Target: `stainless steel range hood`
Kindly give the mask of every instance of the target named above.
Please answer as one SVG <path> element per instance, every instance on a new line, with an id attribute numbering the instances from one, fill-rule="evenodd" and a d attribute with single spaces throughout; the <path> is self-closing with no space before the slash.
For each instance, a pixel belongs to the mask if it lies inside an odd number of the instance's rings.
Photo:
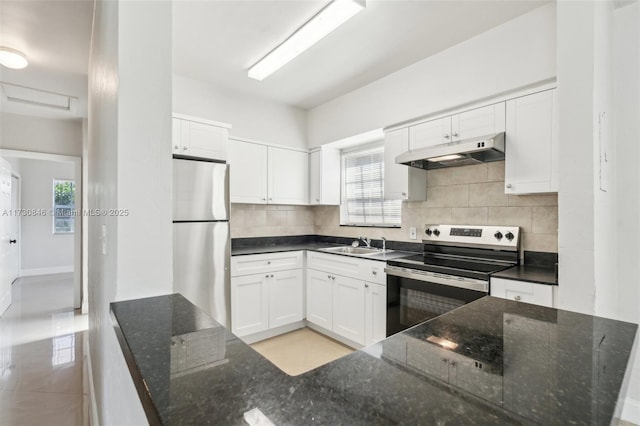
<path id="1" fill-rule="evenodd" d="M 432 169 L 470 165 L 487 162 L 503 160 L 505 156 L 504 152 L 505 148 L 505 134 L 503 132 L 497 134 L 454 142 L 408 151 L 396 157 L 396 163 L 423 169 Z"/>

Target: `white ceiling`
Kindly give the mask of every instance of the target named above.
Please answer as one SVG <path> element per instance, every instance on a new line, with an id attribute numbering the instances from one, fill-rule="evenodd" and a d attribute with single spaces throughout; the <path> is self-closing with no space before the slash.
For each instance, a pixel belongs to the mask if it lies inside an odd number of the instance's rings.
<path id="1" fill-rule="evenodd" d="M 518 16 L 544 4 L 550 0 L 529 1 L 447 0 L 368 0 L 366 9 L 308 50 L 260 83 L 247 77 L 247 69 L 286 38 L 326 4 L 329 0 L 231 1 L 198 1 L 182 0 L 174 2 L 173 41 L 175 73 L 228 89 L 309 109 L 360 87 Z"/>
<path id="2" fill-rule="evenodd" d="M 76 113 L 63 112 L 59 110 L 30 106 L 8 102 L 3 95 L 0 107 L 1 111 L 52 118 L 71 118 L 79 116 L 86 116 L 87 77 L 93 8 L 93 0 L 50 0 L 46 1 L 30 0 L 1 0 L 0 5 L 0 45 L 20 50 L 28 56 L 29 66 L 22 70 L 12 70 L 0 66 L 0 81 L 63 94 L 79 98 Z"/>

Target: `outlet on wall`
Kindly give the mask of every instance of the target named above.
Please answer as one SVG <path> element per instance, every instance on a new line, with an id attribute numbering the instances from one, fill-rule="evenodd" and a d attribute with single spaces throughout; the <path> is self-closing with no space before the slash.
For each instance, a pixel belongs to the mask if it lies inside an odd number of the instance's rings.
<path id="1" fill-rule="evenodd" d="M 409 230 L 409 239 L 415 240 L 416 238 L 417 240 L 417 235 L 416 228 L 414 227 L 410 227 Z"/>

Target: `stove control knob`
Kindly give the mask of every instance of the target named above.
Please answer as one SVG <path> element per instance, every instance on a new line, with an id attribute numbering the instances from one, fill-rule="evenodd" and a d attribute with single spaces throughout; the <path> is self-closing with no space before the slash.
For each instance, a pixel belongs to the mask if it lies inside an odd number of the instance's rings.
<path id="1" fill-rule="evenodd" d="M 509 232 L 508 231 L 505 235 L 506 238 L 510 241 L 512 241 L 515 237 L 513 233 Z"/>
<path id="2" fill-rule="evenodd" d="M 433 233 L 436 237 L 440 235 L 440 232 L 437 228 L 433 230 Z"/>
<path id="3" fill-rule="evenodd" d="M 431 236 L 432 234 L 432 232 L 430 228 L 427 228 L 425 231 L 426 235 Z"/>
<path id="4" fill-rule="evenodd" d="M 499 231 L 497 231 L 494 235 L 494 236 L 497 240 L 501 240 L 503 238 L 503 234 Z"/>

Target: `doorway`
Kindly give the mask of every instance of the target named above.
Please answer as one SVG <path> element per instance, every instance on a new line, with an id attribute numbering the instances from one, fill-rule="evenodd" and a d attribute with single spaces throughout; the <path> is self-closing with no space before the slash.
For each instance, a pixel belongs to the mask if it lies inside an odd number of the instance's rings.
<path id="1" fill-rule="evenodd" d="M 20 267 L 20 216 L 16 214 L 11 215 L 10 238 L 10 270 L 10 282 L 12 283 L 19 277 Z M 18 174 L 12 171 L 11 178 L 11 211 L 15 212 L 20 210 L 20 178 Z"/>

